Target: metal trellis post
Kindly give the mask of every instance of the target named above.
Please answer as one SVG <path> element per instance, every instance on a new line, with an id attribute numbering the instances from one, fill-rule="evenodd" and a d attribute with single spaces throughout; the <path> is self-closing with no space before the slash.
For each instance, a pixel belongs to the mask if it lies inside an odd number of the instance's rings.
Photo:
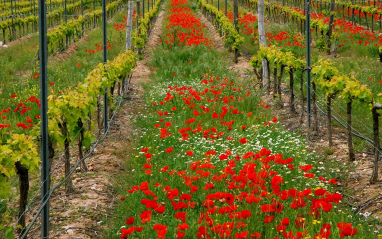
<path id="1" fill-rule="evenodd" d="M 225 0 L 225 16 L 227 16 L 227 0 Z"/>
<path id="2" fill-rule="evenodd" d="M 307 109 L 308 125 L 310 128 L 311 124 L 311 68 L 310 70 L 311 64 L 311 58 L 310 39 L 311 34 L 310 27 L 310 0 L 306 0 L 306 26 L 306 36 L 307 62 Z"/>
<path id="3" fill-rule="evenodd" d="M 82 18 L 84 15 L 84 9 L 83 0 L 81 0 L 81 10 Z M 84 23 L 82 23 L 82 34 L 80 35 L 84 36 Z"/>
<path id="4" fill-rule="evenodd" d="M 40 95 L 41 107 L 40 111 L 41 125 L 41 160 L 42 164 L 41 173 L 41 179 L 42 183 L 41 192 L 42 203 L 47 200 L 49 189 L 49 161 L 48 138 L 48 117 L 47 113 L 48 109 L 48 103 L 47 99 L 48 95 L 47 82 L 47 63 L 48 59 L 47 54 L 47 34 L 46 11 L 47 11 L 46 6 L 45 0 L 39 0 L 39 39 L 40 43 L 39 48 L 40 72 Z M 49 202 L 45 204 L 45 205 L 41 213 L 41 238 L 49 238 Z"/>
<path id="5" fill-rule="evenodd" d="M 106 0 L 102 0 L 102 11 L 103 25 L 103 63 L 106 64 L 107 60 L 107 37 L 106 35 L 107 31 L 106 5 Z M 105 89 L 104 100 L 104 131 L 106 134 L 108 127 L 108 97 L 107 88 Z"/>
<path id="6" fill-rule="evenodd" d="M 13 8 L 13 0 L 11 0 L 11 11 L 12 25 L 12 32 L 13 40 L 17 40 L 15 38 L 15 30 L 14 23 Z"/>
<path id="7" fill-rule="evenodd" d="M 65 10 L 64 9 L 65 15 L 65 24 L 67 21 L 67 0 L 65 0 L 64 3 L 64 8 Z"/>
<path id="8" fill-rule="evenodd" d="M 352 10 L 352 24 L 355 24 L 354 11 L 355 10 Z M 353 8 L 354 2 L 354 0 L 352 0 L 352 8 Z"/>
<path id="9" fill-rule="evenodd" d="M 285 11 L 283 15 L 284 15 L 283 19 L 284 17 L 284 25 L 286 22 L 286 18 L 285 14 L 286 14 Z M 285 0 L 283 0 L 283 6 L 285 6 Z"/>

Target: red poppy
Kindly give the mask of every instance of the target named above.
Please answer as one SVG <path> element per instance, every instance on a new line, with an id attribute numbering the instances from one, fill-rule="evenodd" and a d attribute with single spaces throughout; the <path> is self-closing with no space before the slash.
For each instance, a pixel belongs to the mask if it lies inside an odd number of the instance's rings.
<path id="1" fill-rule="evenodd" d="M 244 144 L 248 142 L 249 141 L 245 138 L 243 138 L 238 141 L 243 144 Z"/>
<path id="2" fill-rule="evenodd" d="M 185 232 L 183 231 L 178 230 L 177 233 L 176 239 L 177 238 L 183 238 L 185 236 Z"/>
<path id="3" fill-rule="evenodd" d="M 339 234 L 342 239 L 345 236 L 353 236 L 357 233 L 357 229 L 356 228 L 352 228 L 352 224 L 351 223 L 347 223 L 341 222 L 337 224 L 337 226 L 339 229 Z"/>
<path id="4" fill-rule="evenodd" d="M 305 166 L 301 165 L 299 167 L 302 171 L 307 172 L 311 170 L 312 169 L 312 165 L 311 164 L 305 165 L 303 165 Z"/>
<path id="5" fill-rule="evenodd" d="M 235 235 L 235 238 L 247 238 L 248 232 L 249 231 L 244 231 L 240 233 L 236 233 Z"/>
<path id="6" fill-rule="evenodd" d="M 126 222 L 127 225 L 132 225 L 134 223 L 135 219 L 134 217 L 131 217 L 127 219 Z"/>
<path id="7" fill-rule="evenodd" d="M 314 174 L 312 173 L 308 173 L 304 174 L 304 177 L 309 178 L 313 178 L 314 176 Z"/>
<path id="8" fill-rule="evenodd" d="M 265 216 L 264 223 L 269 223 L 273 222 L 274 218 L 274 216 L 266 215 Z"/>
<path id="9" fill-rule="evenodd" d="M 157 213 L 163 214 L 165 210 L 165 206 L 161 205 L 163 206 L 157 207 L 154 209 Z"/>
<path id="10" fill-rule="evenodd" d="M 187 212 L 178 212 L 175 214 L 175 218 L 180 220 L 184 223 L 186 223 L 185 219 L 186 221 L 186 218 Z"/>
<path id="11" fill-rule="evenodd" d="M 151 221 L 151 217 L 152 211 L 143 211 L 139 216 L 142 220 L 141 219 L 142 223 L 150 222 Z"/>
<path id="12" fill-rule="evenodd" d="M 287 218 L 284 218 L 281 222 L 282 225 L 288 226 L 289 224 L 289 218 L 285 217 Z"/>

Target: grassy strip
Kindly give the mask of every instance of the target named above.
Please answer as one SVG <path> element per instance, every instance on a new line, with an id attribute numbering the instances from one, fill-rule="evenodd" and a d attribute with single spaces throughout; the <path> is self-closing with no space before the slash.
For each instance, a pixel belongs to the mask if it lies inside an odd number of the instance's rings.
<path id="1" fill-rule="evenodd" d="M 130 233 L 128 238 L 212 238 L 225 237 L 246 238 L 285 238 L 293 236 L 297 238 L 311 238 L 331 232 L 330 238 L 339 238 L 351 234 L 355 238 L 375 238 L 373 225 L 351 214 L 350 209 L 342 204 L 336 181 L 338 162 L 323 161 L 313 152 L 308 152 L 303 139 L 282 129 L 276 118 L 272 117 L 269 108 L 252 92 L 248 93 L 250 87 L 249 83 L 236 78 L 226 70 L 227 64 L 225 57 L 205 46 L 200 45 L 192 47 L 177 46 L 170 49 L 161 46 L 152 54 L 153 84 L 146 85 L 146 102 L 148 106 L 143 114 L 137 117 L 136 122 L 139 130 L 135 152 L 127 160 L 126 175 L 122 175 L 118 182 L 121 201 L 117 207 L 108 238 L 119 238 L 121 226 Z M 265 147 L 273 152 L 266 151 Z"/>

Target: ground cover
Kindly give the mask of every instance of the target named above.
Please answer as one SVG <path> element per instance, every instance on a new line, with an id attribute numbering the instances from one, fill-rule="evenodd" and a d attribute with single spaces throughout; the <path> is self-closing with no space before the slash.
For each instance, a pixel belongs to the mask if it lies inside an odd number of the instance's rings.
<path id="1" fill-rule="evenodd" d="M 160 45 L 152 55 L 152 73 L 153 81 L 146 85 L 146 110 L 136 120 L 138 127 L 136 151 L 127 162 L 127 175 L 121 175 L 120 202 L 116 210 L 116 217 L 113 222 L 115 229 L 110 231 L 110 238 L 284 238 L 375 238 L 378 233 L 372 225 L 351 214 L 351 210 L 343 204 L 336 177 L 336 170 L 331 170 L 333 162 L 325 161 L 312 152 L 308 152 L 303 139 L 291 133 L 284 131 L 269 107 L 257 96 L 250 83 L 242 80 L 226 69 L 230 65 L 222 55 L 203 41 L 188 47 L 175 40 L 177 46 Z M 182 39 L 193 38 L 195 32 L 203 32 L 204 25 L 193 16 L 191 3 L 185 0 L 172 0 L 169 9 L 168 21 L 165 26 L 172 26 L 171 21 L 190 24 L 177 24 L 177 35 Z M 173 27 L 167 27 L 163 35 L 173 32 Z"/>

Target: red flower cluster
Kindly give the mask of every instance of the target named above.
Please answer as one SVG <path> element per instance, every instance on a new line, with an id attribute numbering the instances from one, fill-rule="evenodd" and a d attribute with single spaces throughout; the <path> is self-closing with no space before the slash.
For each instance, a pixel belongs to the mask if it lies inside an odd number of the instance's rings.
<path id="1" fill-rule="evenodd" d="M 166 19 L 168 19 L 168 24 L 166 28 L 169 33 L 164 36 L 164 43 L 171 47 L 180 44 L 190 46 L 203 44 L 206 45 L 210 45 L 212 41 L 205 37 L 203 30 L 206 26 L 201 23 L 200 19 L 196 18 L 189 7 L 188 8 L 189 2 L 186 0 L 171 0 L 170 16 Z"/>
<path id="2" fill-rule="evenodd" d="M 240 18 L 239 17 L 238 22 L 241 28 L 241 33 L 245 34 L 246 35 L 256 36 L 257 34 L 257 16 L 252 15 L 252 14 L 249 13 Z"/>
<path id="3" fill-rule="evenodd" d="M 124 31 L 127 25 L 127 23 L 128 15 L 126 16 L 124 16 L 122 21 L 119 23 L 114 23 L 113 27 L 119 32 L 122 31 Z M 134 21 L 134 18 L 135 20 L 137 15 L 136 10 L 134 10 L 133 15 L 133 25 L 134 25 L 136 21 Z"/>
<path id="4" fill-rule="evenodd" d="M 38 119 L 41 117 L 38 115 L 33 115 L 33 113 L 32 112 L 36 105 L 39 109 L 41 106 L 40 102 L 38 98 L 34 96 L 32 96 L 27 99 L 22 102 L 22 101 L 13 102 L 14 108 L 7 108 L 0 111 L 0 115 L 4 121 L 5 120 L 11 119 L 16 115 L 14 114 L 19 114 L 25 117 L 25 122 L 22 122 L 16 123 L 16 127 L 21 128 L 25 130 L 34 126 L 33 123 L 33 119 Z M 12 127 L 13 123 L 5 123 L 5 122 L 0 124 L 0 129 L 9 128 L 9 129 Z M 12 99 L 17 99 L 17 94 L 14 94 L 9 97 Z"/>
<path id="5" fill-rule="evenodd" d="M 103 50 L 103 43 L 101 42 L 97 44 L 95 44 L 96 49 L 94 50 L 89 50 L 85 49 L 85 52 L 92 54 L 93 54 L 97 51 L 99 51 Z M 111 48 L 111 46 L 109 41 L 107 41 L 107 50 L 110 50 Z"/>

